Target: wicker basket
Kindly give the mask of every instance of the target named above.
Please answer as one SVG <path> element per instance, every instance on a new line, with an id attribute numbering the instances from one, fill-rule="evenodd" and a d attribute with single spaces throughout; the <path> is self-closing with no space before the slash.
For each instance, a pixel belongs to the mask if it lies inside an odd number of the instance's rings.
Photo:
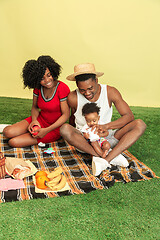
<path id="1" fill-rule="evenodd" d="M 0 179 L 5 177 L 6 173 L 5 166 L 5 158 L 1 152 L 0 153 Z"/>

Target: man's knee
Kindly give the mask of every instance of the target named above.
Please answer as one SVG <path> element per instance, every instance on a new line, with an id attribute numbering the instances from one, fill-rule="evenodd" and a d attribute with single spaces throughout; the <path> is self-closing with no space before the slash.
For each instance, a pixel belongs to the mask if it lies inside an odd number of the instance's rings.
<path id="1" fill-rule="evenodd" d="M 135 119 L 136 125 L 136 126 L 139 130 L 139 132 L 140 130 L 142 134 L 143 134 L 147 126 L 146 125 L 143 120 L 139 119 L 137 119 L 136 121 Z"/>
<path id="2" fill-rule="evenodd" d="M 60 135 L 65 138 L 66 136 L 70 134 L 70 125 L 67 123 L 63 124 L 60 128 Z"/>

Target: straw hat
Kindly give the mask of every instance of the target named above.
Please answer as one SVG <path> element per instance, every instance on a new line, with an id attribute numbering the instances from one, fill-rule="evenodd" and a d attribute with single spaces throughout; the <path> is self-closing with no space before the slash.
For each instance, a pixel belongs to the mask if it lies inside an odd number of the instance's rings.
<path id="1" fill-rule="evenodd" d="M 94 64 L 90 63 L 87 63 L 83 64 L 79 64 L 74 67 L 74 73 L 68 76 L 67 77 L 66 79 L 68 80 L 75 81 L 75 76 L 77 76 L 83 74 L 94 74 L 98 77 L 102 76 L 105 73 L 100 72 L 96 72 Z"/>

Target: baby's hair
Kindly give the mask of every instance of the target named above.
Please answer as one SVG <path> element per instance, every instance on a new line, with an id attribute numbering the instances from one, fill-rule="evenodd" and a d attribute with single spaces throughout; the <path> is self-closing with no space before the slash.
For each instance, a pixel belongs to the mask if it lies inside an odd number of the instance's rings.
<path id="1" fill-rule="evenodd" d="M 87 114 L 97 112 L 98 116 L 100 111 L 100 107 L 98 107 L 96 103 L 87 103 L 83 106 L 82 111 L 82 115 L 85 116 Z"/>
<path id="2" fill-rule="evenodd" d="M 25 64 L 22 70 L 22 75 L 23 79 L 24 87 L 32 88 L 36 88 L 40 89 L 41 85 L 40 83 L 45 73 L 46 69 L 47 68 L 48 68 L 55 82 L 57 79 L 61 72 L 61 66 L 51 57 L 47 55 L 45 56 L 41 55 L 37 60 L 28 60 Z"/>

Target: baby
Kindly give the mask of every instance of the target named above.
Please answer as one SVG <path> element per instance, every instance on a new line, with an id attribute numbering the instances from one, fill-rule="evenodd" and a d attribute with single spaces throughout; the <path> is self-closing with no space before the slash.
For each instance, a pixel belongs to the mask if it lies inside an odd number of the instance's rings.
<path id="1" fill-rule="evenodd" d="M 104 124 L 99 122 L 100 118 L 99 114 L 100 110 L 96 103 L 88 103 L 84 105 L 82 109 L 82 114 L 85 118 L 87 124 L 84 125 L 81 131 L 82 131 L 84 137 L 89 140 L 91 144 L 96 152 L 100 157 L 105 158 L 109 151 L 111 147 L 109 142 L 106 137 L 101 137 L 101 138 L 96 134 L 92 128 L 93 127 L 98 124 Z M 109 135 L 109 132 L 108 133 Z"/>
<path id="2" fill-rule="evenodd" d="M 92 166 L 93 176 L 97 176 L 104 170 L 111 167 L 111 165 L 124 167 L 128 167 L 129 164 L 126 158 L 121 154 L 120 154 L 113 159 L 109 163 L 104 159 L 109 152 L 113 150 L 112 149 L 118 141 L 118 140 L 113 137 L 110 133 L 109 130 L 105 137 L 100 138 L 95 132 L 96 131 L 92 128 L 96 125 L 99 124 L 105 124 L 100 122 L 100 115 L 99 117 L 100 108 L 95 104 L 97 103 L 88 103 L 83 106 L 82 111 L 82 115 L 84 116 L 87 123 L 88 124 L 84 125 L 81 131 L 82 132 L 84 137 L 89 140 L 94 149 L 99 156 L 100 157 L 93 156 L 92 161 Z"/>

